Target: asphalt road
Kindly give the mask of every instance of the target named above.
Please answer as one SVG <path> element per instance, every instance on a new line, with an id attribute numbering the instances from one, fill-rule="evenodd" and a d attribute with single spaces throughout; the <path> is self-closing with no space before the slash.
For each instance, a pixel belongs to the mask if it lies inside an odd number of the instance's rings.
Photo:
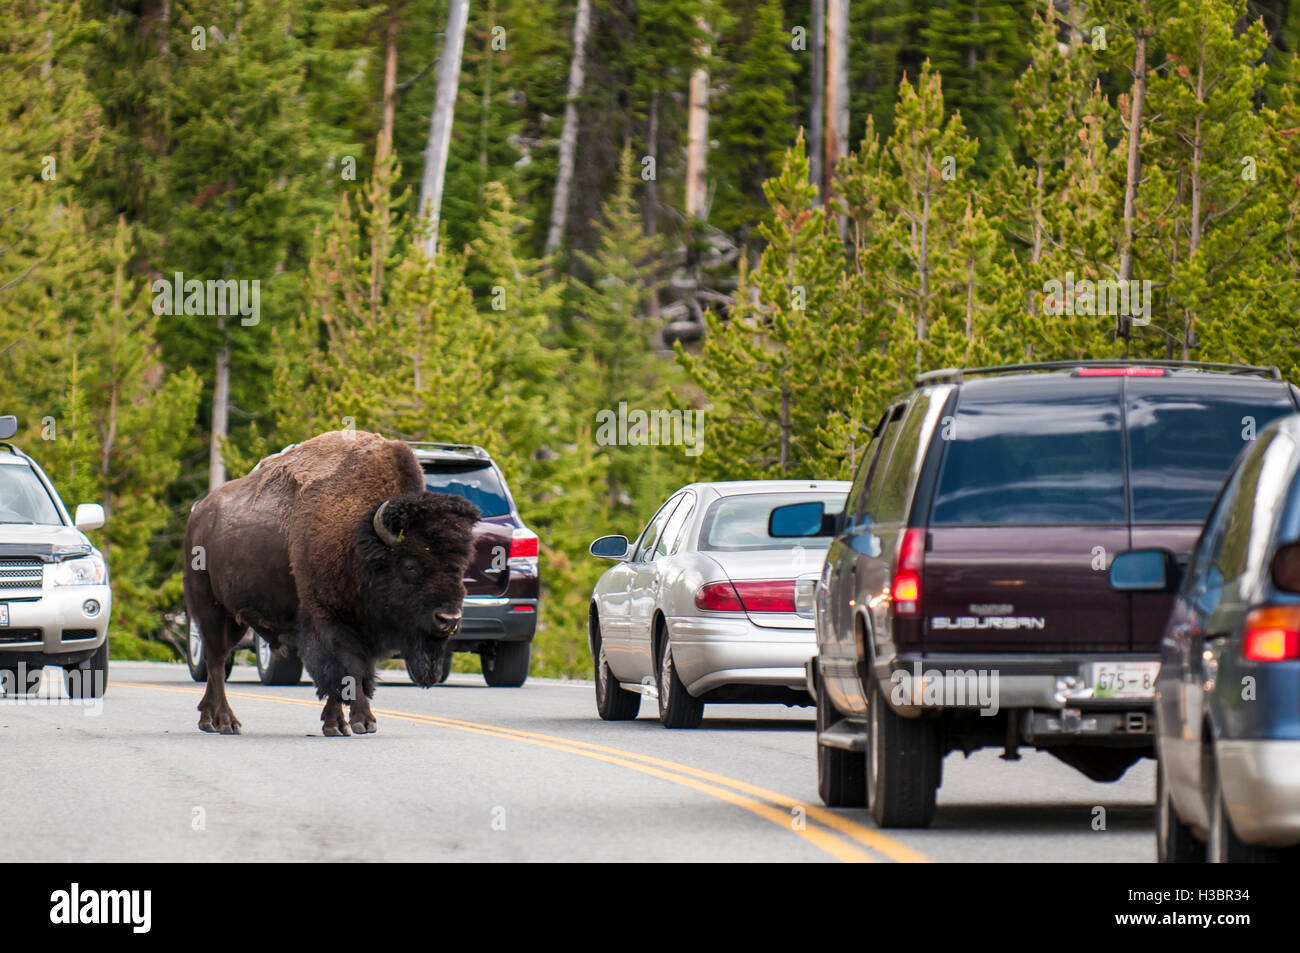
<path id="1" fill-rule="evenodd" d="M 8 763 L 0 782 L 6 830 L 0 861 L 488 860 L 775 861 L 1152 861 L 1153 762 L 1140 762 L 1118 784 L 1095 784 L 1046 755 L 1025 751 L 1021 762 L 1002 762 L 993 751 L 947 757 L 935 825 L 926 831 L 878 831 L 864 810 L 826 810 L 817 797 L 812 710 L 764 706 L 712 706 L 698 731 L 666 731 L 647 698 L 635 723 L 603 723 L 596 717 L 591 683 L 534 679 L 521 689 L 489 689 L 476 676 L 456 674 L 447 685 L 424 690 L 387 671 L 374 700 L 380 731 L 365 737 L 322 738 L 319 708 L 311 686 L 264 688 L 252 668 L 235 667 L 230 691 L 244 734 L 218 737 L 196 730 L 200 690 L 182 665 L 114 662 L 109 692 L 100 709 L 23 697 L 0 698 L 0 746 Z"/>

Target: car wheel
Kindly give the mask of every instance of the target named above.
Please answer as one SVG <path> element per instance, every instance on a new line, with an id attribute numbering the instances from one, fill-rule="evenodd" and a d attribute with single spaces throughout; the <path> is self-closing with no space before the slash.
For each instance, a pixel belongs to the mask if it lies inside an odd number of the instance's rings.
<path id="1" fill-rule="evenodd" d="M 878 825 L 887 828 L 922 828 L 930 826 L 935 813 L 937 790 L 940 784 L 942 763 L 940 727 L 936 719 L 927 717 L 904 718 L 890 708 L 877 680 L 873 679 L 868 709 L 867 772 L 867 801 L 870 812 Z"/>
<path id="2" fill-rule="evenodd" d="M 1158 762 L 1156 769 L 1157 783 L 1155 823 L 1156 829 L 1157 861 L 1161 863 L 1203 863 L 1206 859 L 1206 847 L 1195 835 L 1191 829 L 1181 821 L 1174 806 L 1163 768 Z"/>
<path id="3" fill-rule="evenodd" d="M 109 651 L 108 638 L 91 656 L 88 660 L 79 666 L 64 669 L 65 684 L 70 698 L 101 698 L 105 694 L 107 686 L 109 659 Z"/>
<path id="4" fill-rule="evenodd" d="M 291 650 L 286 658 L 277 654 L 268 641 L 255 633 L 254 642 L 257 668 L 260 681 L 265 685 L 295 685 L 300 682 L 303 669 L 303 663 L 296 653 Z"/>
<path id="5" fill-rule="evenodd" d="M 1269 848 L 1250 845 L 1240 840 L 1233 829 L 1227 811 L 1221 783 L 1216 769 L 1212 780 L 1208 840 L 1206 847 L 1206 859 L 1211 863 L 1269 863 L 1278 861 L 1278 852 Z"/>
<path id="6" fill-rule="evenodd" d="M 531 656 L 531 642 L 501 642 L 496 645 L 495 656 L 484 652 L 481 657 L 484 678 L 487 685 L 494 687 L 518 687 L 523 685 L 527 678 Z"/>
<path id="7" fill-rule="evenodd" d="M 860 807 L 866 804 L 866 753 L 849 751 L 817 744 L 818 791 L 823 803 L 829 807 Z M 841 719 L 841 714 L 832 704 L 822 678 L 818 677 L 816 681 L 816 724 L 818 736 Z"/>
<path id="8" fill-rule="evenodd" d="M 677 674 L 670 645 L 665 636 L 658 671 L 658 704 L 660 720 L 664 727 L 672 729 L 692 729 L 701 725 L 705 703 L 690 695 Z"/>
<path id="9" fill-rule="evenodd" d="M 596 634 L 597 651 L 595 661 L 595 692 L 597 712 L 602 720 L 611 721 L 620 721 L 633 720 L 638 716 L 641 703 L 641 695 L 623 689 L 609 666 L 602 641 Z"/>

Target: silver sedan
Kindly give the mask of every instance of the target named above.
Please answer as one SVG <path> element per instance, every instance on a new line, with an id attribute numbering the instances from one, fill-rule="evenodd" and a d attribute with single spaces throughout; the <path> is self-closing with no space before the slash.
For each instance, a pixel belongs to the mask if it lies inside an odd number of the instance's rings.
<path id="1" fill-rule="evenodd" d="M 603 720 L 625 720 L 637 717 L 642 696 L 657 697 L 661 722 L 672 729 L 699 726 L 706 702 L 769 702 L 808 705 L 803 666 L 817 651 L 813 622 L 813 589 L 826 555 L 826 539 L 776 540 L 768 534 L 770 511 L 785 504 L 819 500 L 831 514 L 842 510 L 849 482 L 769 480 L 691 484 L 677 491 L 661 506 L 634 543 L 622 535 L 601 537 L 591 545 L 591 554 L 617 561 L 595 585 L 589 613 L 589 645 L 595 666 L 597 707 Z"/>

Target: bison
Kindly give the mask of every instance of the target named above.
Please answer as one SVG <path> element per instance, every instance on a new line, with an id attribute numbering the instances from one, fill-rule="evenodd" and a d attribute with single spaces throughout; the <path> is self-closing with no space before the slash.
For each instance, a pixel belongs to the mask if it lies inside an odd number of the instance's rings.
<path id="1" fill-rule="evenodd" d="M 402 653 L 413 681 L 427 687 L 441 679 L 447 641 L 459 627 L 478 508 L 462 497 L 425 491 L 422 469 L 408 445 L 370 433 L 337 431 L 322 434 L 261 462 L 248 476 L 225 483 L 194 506 L 187 524 L 184 593 L 190 617 L 198 623 L 208 664 L 207 687 L 199 706 L 201 731 L 238 734 L 241 726 L 226 698 L 223 663 L 249 625 L 279 652 L 296 649 L 325 703 L 321 718 L 326 736 L 373 733 L 377 725 L 368 700 L 375 694 L 375 661 Z M 351 706 L 345 721 L 344 701 Z"/>

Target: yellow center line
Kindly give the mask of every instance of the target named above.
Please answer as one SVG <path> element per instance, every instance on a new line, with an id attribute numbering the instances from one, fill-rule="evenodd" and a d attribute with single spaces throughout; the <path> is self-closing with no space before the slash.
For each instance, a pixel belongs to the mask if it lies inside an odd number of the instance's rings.
<path id="1" fill-rule="evenodd" d="M 373 713 L 410 722 L 443 727 L 528 743 L 583 756 L 629 768 L 701 791 L 746 809 L 804 837 L 843 861 L 872 861 L 871 857 L 854 847 L 845 845 L 814 827 L 799 829 L 793 822 L 795 818 L 753 798 L 765 800 L 789 810 L 802 809 L 808 817 L 843 835 L 896 861 L 909 862 L 928 862 L 927 857 L 868 827 L 824 809 L 736 779 L 653 756 L 574 739 L 433 715 L 374 708 Z M 229 696 L 259 701 L 271 701 L 315 708 L 321 703 L 317 700 L 227 690 Z M 112 681 L 113 685 L 198 694 L 198 688 Z"/>

